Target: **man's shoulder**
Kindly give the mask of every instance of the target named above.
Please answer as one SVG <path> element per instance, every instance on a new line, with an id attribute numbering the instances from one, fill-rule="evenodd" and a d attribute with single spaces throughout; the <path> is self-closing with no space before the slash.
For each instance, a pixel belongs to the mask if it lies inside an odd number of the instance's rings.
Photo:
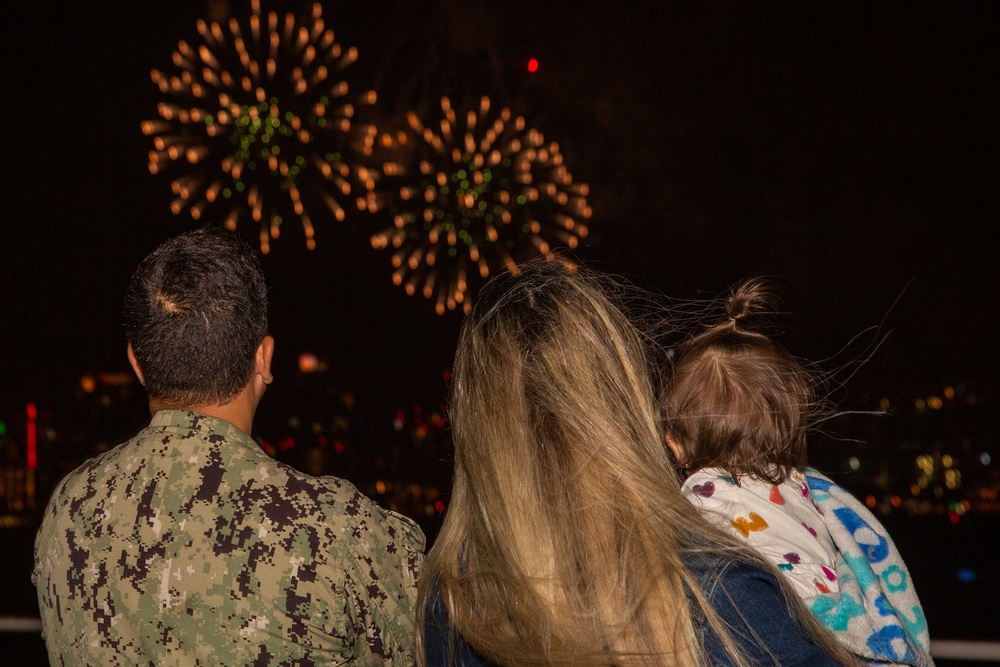
<path id="1" fill-rule="evenodd" d="M 67 496 L 82 495 L 86 496 L 93 495 L 94 486 L 104 483 L 100 479 L 113 475 L 120 464 L 120 460 L 123 455 L 128 456 L 128 447 L 134 443 L 134 439 L 126 441 L 88 459 L 63 476 L 54 488 L 51 497 L 53 501 Z"/>
<path id="2" fill-rule="evenodd" d="M 361 491 L 351 481 L 331 475 L 312 476 L 280 463 L 272 462 L 287 474 L 287 489 L 289 493 L 315 503 L 317 511 L 309 518 L 323 523 L 327 528 L 350 537 L 352 542 L 376 543 L 392 550 L 394 544 L 422 551 L 425 545 L 424 533 L 413 520 L 383 506 Z"/>
<path id="3" fill-rule="evenodd" d="M 414 642 L 414 608 L 418 581 L 423 563 L 426 540 L 421 528 L 411 519 L 381 506 L 346 480 L 331 476 L 313 477 L 293 471 L 289 478 L 291 492 L 305 498 L 305 488 L 318 492 L 316 511 L 300 519 L 321 528 L 321 532 L 331 538 L 328 551 L 323 560 L 327 566 L 335 569 L 360 616 L 370 618 L 371 627 L 363 631 L 359 625 L 358 636 L 368 634 L 369 650 L 376 654 L 408 654 Z"/>

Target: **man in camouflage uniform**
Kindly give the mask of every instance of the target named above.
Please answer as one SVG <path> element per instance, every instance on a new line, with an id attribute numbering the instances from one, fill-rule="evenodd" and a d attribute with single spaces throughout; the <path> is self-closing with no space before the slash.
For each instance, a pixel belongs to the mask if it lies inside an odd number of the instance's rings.
<path id="1" fill-rule="evenodd" d="M 131 440 L 85 463 L 61 482 L 51 498 L 36 540 L 33 580 L 37 588 L 45 640 L 52 665 L 392 665 L 414 663 L 414 604 L 425 538 L 413 521 L 379 507 L 343 479 L 309 476 L 269 458 L 248 435 L 258 403 L 271 380 L 272 338 L 267 335 L 266 288 L 255 253 L 233 233 L 202 229 L 165 242 L 140 265 L 129 288 L 125 310 L 129 360 L 146 389 L 153 417 L 150 425 Z"/>

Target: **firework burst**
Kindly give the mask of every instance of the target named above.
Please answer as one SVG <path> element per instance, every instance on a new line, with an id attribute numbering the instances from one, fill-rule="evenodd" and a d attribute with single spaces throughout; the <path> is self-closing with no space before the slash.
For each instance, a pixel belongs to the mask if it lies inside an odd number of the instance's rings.
<path id="1" fill-rule="evenodd" d="M 426 126 L 412 113 L 407 115 L 408 127 L 394 134 L 382 133 L 375 145 L 390 156 L 383 166 L 382 188 L 368 192 L 358 206 L 373 211 L 389 211 L 394 225 L 372 237 L 371 242 L 376 249 L 392 249 L 393 281 L 411 294 L 419 293 L 434 301 L 438 314 L 460 307 L 467 311 L 471 306 L 469 282 L 485 280 L 493 270 L 503 267 L 516 273 L 519 262 L 540 255 L 555 259 L 560 248 L 575 248 L 587 234 L 586 220 L 590 217 L 587 184 L 574 182 L 556 143 L 548 141 L 507 108 L 492 112 L 490 100 L 484 96 L 477 107 L 458 116 L 447 97 L 441 100 L 442 117 L 436 130 Z"/>
<path id="2" fill-rule="evenodd" d="M 304 17 L 261 12 L 259 0 L 252 0 L 250 17 L 242 22 L 232 17 L 225 24 L 197 22 L 198 44 L 180 41 L 173 55 L 174 75 L 152 70 L 152 79 L 166 98 L 158 106 L 159 118 L 142 123 L 143 134 L 153 137 L 154 148 L 149 155 L 149 170 L 154 174 L 170 169 L 177 172 L 171 185 L 175 196 L 170 208 L 176 215 L 186 210 L 197 221 L 217 206 L 227 228 L 233 230 L 246 216 L 259 225 L 260 249 L 266 254 L 287 220 L 298 219 L 303 225 L 307 248 L 315 248 L 312 216 L 317 210 L 343 221 L 346 202 L 353 200 L 357 188 L 373 187 L 365 168 L 353 160 L 373 138 L 374 128 L 357 120 L 359 108 L 376 102 L 374 90 L 355 94 L 341 75 L 357 58 L 356 48 L 343 48 L 323 22 L 321 6 L 315 3 Z"/>

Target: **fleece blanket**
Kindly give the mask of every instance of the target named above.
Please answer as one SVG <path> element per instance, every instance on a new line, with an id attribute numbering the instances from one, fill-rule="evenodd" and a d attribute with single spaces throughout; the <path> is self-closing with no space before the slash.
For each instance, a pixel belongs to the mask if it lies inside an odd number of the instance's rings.
<path id="1" fill-rule="evenodd" d="M 930 642 L 926 620 L 909 572 L 887 531 L 870 511 L 850 493 L 814 469 L 807 469 L 805 476 L 814 500 L 840 553 L 837 566 L 839 592 L 819 595 L 807 602 L 813 613 L 828 627 L 834 631 L 840 641 L 872 665 L 902 665 L 916 667 L 930 667 L 935 665 L 929 652 Z"/>

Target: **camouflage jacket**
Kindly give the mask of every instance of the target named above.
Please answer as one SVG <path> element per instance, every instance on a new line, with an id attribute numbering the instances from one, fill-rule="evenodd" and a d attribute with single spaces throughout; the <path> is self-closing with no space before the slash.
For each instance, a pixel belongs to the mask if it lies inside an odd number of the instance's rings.
<path id="1" fill-rule="evenodd" d="M 149 426 L 129 441 L 85 463 L 61 482 L 50 499 L 36 540 L 33 579 L 37 589 L 44 635 L 52 665 L 297 665 L 401 665 L 414 663 L 414 608 L 425 539 L 418 526 L 403 516 L 384 510 L 343 479 L 309 476 L 268 457 L 250 437 L 228 422 L 201 414 L 164 410 L 156 413 Z"/>

